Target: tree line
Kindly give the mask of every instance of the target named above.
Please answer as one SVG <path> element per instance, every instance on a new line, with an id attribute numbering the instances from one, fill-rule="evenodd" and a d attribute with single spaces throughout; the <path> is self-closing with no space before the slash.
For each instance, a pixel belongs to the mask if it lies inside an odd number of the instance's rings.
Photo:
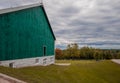
<path id="1" fill-rule="evenodd" d="M 67 49 L 61 50 L 60 48 L 56 48 L 55 51 L 56 59 L 93 59 L 97 60 L 106 59 L 120 59 L 120 50 L 112 49 L 98 49 L 90 47 L 86 47 L 88 46 L 80 48 L 79 48 L 78 44 L 74 43 L 75 44 L 68 44 L 66 48 Z"/>

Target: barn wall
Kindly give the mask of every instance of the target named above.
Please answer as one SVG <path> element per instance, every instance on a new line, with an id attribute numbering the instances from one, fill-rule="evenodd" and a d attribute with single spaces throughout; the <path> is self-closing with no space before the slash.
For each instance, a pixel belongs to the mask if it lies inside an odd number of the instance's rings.
<path id="1" fill-rule="evenodd" d="M 24 58 L 39 57 L 43 56 L 43 46 L 46 46 L 47 52 L 46 51 L 46 56 L 54 55 L 54 38 L 51 31 L 46 18 L 43 11 L 42 7 L 38 6 L 40 7 L 36 7 L 27 9 L 14 12 L 3 14 L 0 15 L 0 60 L 7 60 L 20 59 Z"/>

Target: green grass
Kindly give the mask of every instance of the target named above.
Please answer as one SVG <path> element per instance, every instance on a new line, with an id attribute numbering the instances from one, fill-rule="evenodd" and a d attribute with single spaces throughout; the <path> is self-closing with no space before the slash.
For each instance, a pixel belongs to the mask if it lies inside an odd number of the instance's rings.
<path id="1" fill-rule="evenodd" d="M 108 60 L 102 61 L 97 61 L 97 62 L 93 60 L 75 60 L 61 60 L 56 62 L 58 62 L 64 63 L 69 62 L 72 64 L 69 66 L 59 66 L 53 65 L 42 67 L 44 66 L 29 67 L 17 69 L 15 69 L 4 67 L 0 67 L 0 72 L 8 75 L 12 76 L 21 80 L 23 80 L 29 83 L 120 83 L 120 65 L 114 63 Z"/>

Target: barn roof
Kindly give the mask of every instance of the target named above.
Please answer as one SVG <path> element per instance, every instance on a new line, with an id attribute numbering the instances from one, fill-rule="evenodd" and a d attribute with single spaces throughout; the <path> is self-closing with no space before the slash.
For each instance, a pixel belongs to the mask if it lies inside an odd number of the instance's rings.
<path id="1" fill-rule="evenodd" d="M 40 0 L 0 0 L 0 14 L 11 12 L 20 10 L 29 8 L 38 6 L 42 5 L 42 1 Z M 47 16 L 45 10 L 43 6 L 40 7 L 42 7 L 46 18 L 51 30 L 53 36 L 56 41 L 56 39 L 52 29 Z"/>
<path id="2" fill-rule="evenodd" d="M 28 8 L 41 5 L 41 0 L 0 0 L 0 14 L 9 12 L 19 10 Z"/>

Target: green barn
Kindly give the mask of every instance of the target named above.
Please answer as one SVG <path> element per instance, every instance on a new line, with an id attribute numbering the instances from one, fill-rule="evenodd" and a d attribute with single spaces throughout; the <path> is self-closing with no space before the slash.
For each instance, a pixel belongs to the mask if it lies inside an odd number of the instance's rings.
<path id="1" fill-rule="evenodd" d="M 43 5 L 40 0 L 0 0 L 0 65 L 18 68 L 19 67 L 29 66 L 40 65 L 46 65 L 53 64 L 55 60 L 54 51 L 55 44 L 55 40 L 56 40 L 50 24 L 48 19 Z"/>

